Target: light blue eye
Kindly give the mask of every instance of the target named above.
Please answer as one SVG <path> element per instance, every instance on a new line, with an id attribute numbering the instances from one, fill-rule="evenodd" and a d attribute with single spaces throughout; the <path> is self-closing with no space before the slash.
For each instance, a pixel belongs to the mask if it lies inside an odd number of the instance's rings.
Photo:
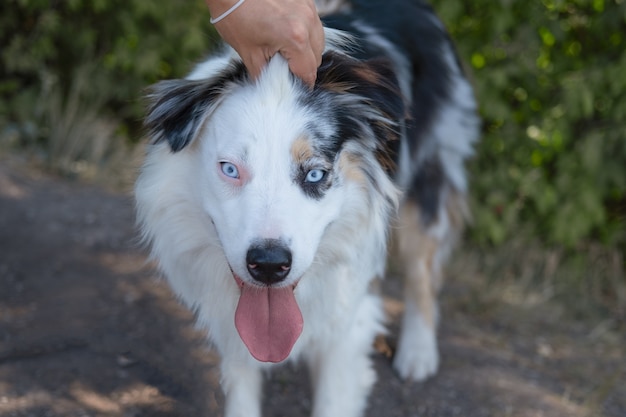
<path id="1" fill-rule="evenodd" d="M 309 183 L 316 183 L 322 180 L 324 177 L 326 173 L 324 170 L 318 169 L 313 169 L 308 172 L 306 176 L 305 181 Z"/>
<path id="2" fill-rule="evenodd" d="M 220 162 L 221 168 L 222 173 L 228 177 L 235 179 L 239 179 L 239 172 L 237 167 L 233 164 L 229 162 Z"/>

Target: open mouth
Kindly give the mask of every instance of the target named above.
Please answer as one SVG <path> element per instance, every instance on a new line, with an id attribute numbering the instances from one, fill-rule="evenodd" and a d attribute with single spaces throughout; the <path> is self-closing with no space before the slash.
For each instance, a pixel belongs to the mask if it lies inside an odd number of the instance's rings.
<path id="1" fill-rule="evenodd" d="M 294 345 L 302 332 L 303 326 L 303 317 L 295 299 L 294 291 L 297 284 L 282 287 L 272 286 L 262 286 L 246 283 L 233 272 L 234 277 L 241 292 L 235 315 L 235 325 L 242 340 L 253 357 L 259 361 L 276 363 L 285 360 L 289 355 Z"/>

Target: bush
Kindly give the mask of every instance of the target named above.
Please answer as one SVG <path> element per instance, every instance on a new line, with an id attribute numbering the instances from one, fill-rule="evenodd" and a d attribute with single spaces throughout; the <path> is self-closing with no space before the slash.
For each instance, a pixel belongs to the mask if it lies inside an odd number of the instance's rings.
<path id="1" fill-rule="evenodd" d="M 583 241 L 598 241 L 613 247 L 626 248 L 626 58 L 626 3 L 622 0 L 549 0 L 535 1 L 511 0 L 434 0 L 434 6 L 447 25 L 465 60 L 471 65 L 484 124 L 483 137 L 473 167 L 475 224 L 472 236 L 480 242 L 499 244 L 521 233 L 538 237 L 545 243 L 576 247 Z"/>
<path id="2" fill-rule="evenodd" d="M 610 247 L 626 250 L 626 55 L 626 2 L 622 0 L 432 0 L 458 45 L 462 58 L 471 65 L 484 123 L 484 134 L 472 167 L 475 224 L 471 234 L 477 242 L 498 245 L 523 233 L 544 243 L 575 247 L 584 242 L 601 242 Z M 136 139 L 143 111 L 140 98 L 143 87 L 159 79 L 180 76 L 207 51 L 217 38 L 208 21 L 208 12 L 203 1 L 83 0 L 3 0 L 0 11 L 0 137 L 16 137 L 21 144 L 42 146 L 50 159 L 67 158 L 66 165 L 85 159 L 106 159 L 106 149 L 112 135 Z"/>
<path id="3" fill-rule="evenodd" d="M 59 153 L 72 160 L 80 160 L 95 151 L 88 146 L 94 138 L 114 135 L 137 139 L 144 106 L 140 99 L 144 87 L 158 79 L 179 76 L 189 69 L 192 63 L 208 51 L 216 37 L 209 24 L 208 10 L 202 1 L 84 0 L 4 0 L 0 8 L 0 81 L 0 138 L 14 137 L 20 144 L 41 146 L 54 161 Z"/>

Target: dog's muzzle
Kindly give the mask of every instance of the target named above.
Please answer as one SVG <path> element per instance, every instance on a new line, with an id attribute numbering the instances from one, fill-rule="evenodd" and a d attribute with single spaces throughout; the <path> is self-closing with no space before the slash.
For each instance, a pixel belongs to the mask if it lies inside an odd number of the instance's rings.
<path id="1" fill-rule="evenodd" d="M 303 318 L 294 294 L 297 282 L 291 285 L 275 285 L 285 280 L 291 271 L 292 261 L 292 253 L 283 241 L 275 239 L 266 239 L 257 242 L 250 246 L 246 256 L 247 270 L 256 283 L 245 282 L 233 272 L 234 278 L 240 290 L 240 295 L 235 314 L 235 326 L 242 340 L 254 358 L 260 361 L 277 363 L 286 359 L 303 330 Z"/>

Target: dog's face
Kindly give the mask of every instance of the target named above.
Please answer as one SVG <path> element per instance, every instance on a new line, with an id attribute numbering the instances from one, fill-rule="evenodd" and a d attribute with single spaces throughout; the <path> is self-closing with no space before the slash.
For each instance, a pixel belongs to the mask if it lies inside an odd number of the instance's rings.
<path id="1" fill-rule="evenodd" d="M 206 125 L 199 142 L 199 156 L 207 191 L 203 195 L 203 207 L 213 220 L 232 271 L 244 281 L 272 285 L 291 285 L 302 276 L 312 262 L 322 235 L 327 226 L 338 217 L 345 197 L 341 192 L 343 180 L 337 155 L 323 152 L 322 147 L 327 143 L 322 132 L 316 132 L 316 115 L 298 103 L 298 94 L 292 91 L 296 85 L 260 84 L 238 89 L 225 97 Z M 270 92 L 260 91 L 269 87 L 278 89 Z"/>
<path id="2" fill-rule="evenodd" d="M 391 72 L 383 62 L 362 63 L 333 53 L 326 53 L 314 90 L 310 91 L 290 75 L 283 59 L 274 59 L 258 81 L 249 81 L 242 65 L 234 65 L 206 80 L 178 80 L 161 83 L 153 90 L 147 123 L 155 141 L 167 141 L 173 152 L 192 152 L 197 169 L 200 199 L 204 210 L 214 224 L 229 265 L 237 278 L 248 284 L 263 286 L 294 286 L 311 266 L 327 228 L 347 215 L 343 210 L 357 194 L 379 193 L 386 197 L 383 184 L 393 167 L 393 155 L 398 137 L 396 123 L 403 115 L 404 107 Z"/>

